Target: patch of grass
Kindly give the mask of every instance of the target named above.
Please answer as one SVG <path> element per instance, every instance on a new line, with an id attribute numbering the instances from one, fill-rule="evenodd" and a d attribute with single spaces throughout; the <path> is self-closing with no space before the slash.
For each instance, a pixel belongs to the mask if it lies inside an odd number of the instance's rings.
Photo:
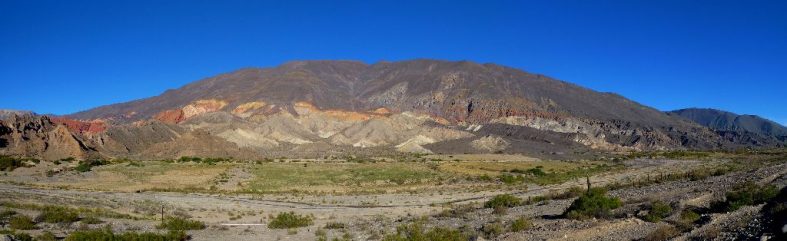
<path id="1" fill-rule="evenodd" d="M 456 162 L 444 163 L 439 166 L 441 170 L 463 174 L 478 178 L 485 176 L 495 176 L 510 175 L 510 173 L 516 173 L 525 174 L 522 181 L 528 183 L 533 183 L 542 185 L 562 183 L 577 178 L 582 178 L 586 176 L 622 168 L 622 165 L 596 161 L 569 162 L 565 161 L 537 161 L 509 162 L 467 161 L 469 162 Z M 511 179 L 518 183 L 518 179 Z"/>
<path id="2" fill-rule="evenodd" d="M 45 231 L 39 235 L 35 238 L 35 240 L 40 241 L 56 241 L 57 239 L 53 233 L 49 231 Z"/>
<path id="3" fill-rule="evenodd" d="M 332 192 L 337 191 L 342 193 L 359 192 L 389 191 L 393 189 L 406 190 L 415 185 L 432 184 L 450 176 L 433 169 L 423 163 L 394 163 L 378 162 L 361 164 L 357 163 L 310 163 L 305 167 L 300 163 L 263 163 L 253 166 L 251 172 L 256 177 L 248 184 L 248 190 L 259 193 L 271 193 L 288 192 L 293 190 L 321 192 Z"/>
<path id="4" fill-rule="evenodd" d="M 670 215 L 672 211 L 672 207 L 668 204 L 660 201 L 656 201 L 651 203 L 649 209 L 648 214 L 644 216 L 643 220 L 650 222 L 658 222 Z"/>
<path id="5" fill-rule="evenodd" d="M 41 211 L 42 212 L 49 210 L 49 211 L 56 210 L 55 212 L 71 212 L 81 214 L 87 216 L 104 217 L 108 218 L 125 219 L 139 220 L 140 218 L 125 214 L 118 213 L 113 211 L 101 208 L 73 208 L 64 206 L 42 205 L 4 201 L 5 202 L 0 202 L 0 206 L 12 208 Z"/>
<path id="6" fill-rule="evenodd" d="M 119 234 L 114 234 L 111 230 L 105 229 L 102 230 L 75 231 L 65 238 L 65 241 L 94 241 L 98 240 L 117 241 L 178 241 L 187 240 L 187 235 L 182 231 L 171 231 L 165 234 L 153 233 L 148 232 L 142 233 L 136 233 L 130 232 Z"/>
<path id="7" fill-rule="evenodd" d="M 269 222 L 268 227 L 272 229 L 286 229 L 293 228 L 304 227 L 312 225 L 313 221 L 312 222 L 312 217 L 308 216 L 300 215 L 296 214 L 293 212 L 284 212 L 280 213 L 276 216 Z"/>
<path id="8" fill-rule="evenodd" d="M 160 224 L 156 226 L 157 228 L 177 231 L 186 230 L 200 230 L 206 227 L 204 223 L 200 221 L 196 220 L 191 220 L 183 218 L 177 217 L 168 217 Z"/>
<path id="9" fill-rule="evenodd" d="M 37 228 L 35 227 L 35 223 L 30 217 L 23 215 L 18 215 L 11 217 L 9 221 L 9 226 L 14 229 L 25 230 L 31 230 Z"/>
<path id="10" fill-rule="evenodd" d="M 520 217 L 512 222 L 509 230 L 512 232 L 518 232 L 523 231 L 529 229 L 532 225 L 531 220 L 525 217 Z"/>
<path id="11" fill-rule="evenodd" d="M 439 227 L 432 228 L 427 231 L 419 221 L 408 225 L 402 225 L 397 228 L 396 234 L 389 234 L 384 236 L 382 240 L 385 241 L 467 241 L 469 237 L 461 232 L 461 231 L 454 229 Z"/>
<path id="12" fill-rule="evenodd" d="M 33 241 L 33 237 L 29 234 L 19 232 L 21 233 L 14 233 L 10 235 L 12 236 L 14 241 Z"/>
<path id="13" fill-rule="evenodd" d="M 668 240 L 680 234 L 680 233 L 675 227 L 668 225 L 664 225 L 660 226 L 655 230 L 646 236 L 643 240 L 646 241 L 661 241 Z"/>
<path id="14" fill-rule="evenodd" d="M 509 171 L 513 173 L 523 174 L 527 174 L 535 176 L 543 176 L 547 175 L 547 173 L 543 171 L 541 166 L 536 166 L 538 167 L 523 170 L 521 169 L 513 169 Z"/>
<path id="15" fill-rule="evenodd" d="M 88 224 L 99 224 L 104 222 L 100 219 L 94 216 L 84 216 L 80 221 L 81 223 Z"/>
<path id="16" fill-rule="evenodd" d="M 573 219 L 584 219 L 592 217 L 601 218 L 606 218 L 610 216 L 612 210 L 621 206 L 622 204 L 620 199 L 606 196 L 606 190 L 602 188 L 591 188 L 589 191 L 578 198 L 571 204 L 564 214 L 567 217 Z"/>
<path id="17" fill-rule="evenodd" d="M 4 221 L 15 215 L 17 213 L 14 211 L 9 209 L 5 209 L 2 211 L 0 211 L 0 221 Z"/>
<path id="18" fill-rule="evenodd" d="M 499 176 L 498 177 L 498 178 L 502 183 L 510 185 L 519 184 L 525 182 L 525 178 L 523 176 L 517 175 L 503 174 Z"/>
<path id="19" fill-rule="evenodd" d="M 62 207 L 58 206 L 46 206 L 41 209 L 41 213 L 37 216 L 35 220 L 39 222 L 52 223 L 71 223 L 75 222 L 79 220 L 79 213 L 69 208 Z"/>
<path id="20" fill-rule="evenodd" d="M 462 205 L 453 206 L 452 208 L 444 210 L 437 215 L 439 217 L 451 217 L 456 218 L 464 216 L 466 214 L 471 212 L 475 210 L 474 206 L 470 204 L 460 204 Z"/>
<path id="21" fill-rule="evenodd" d="M 513 207 L 518 206 L 522 204 L 522 202 L 521 198 L 519 198 L 510 194 L 500 194 L 502 195 L 497 195 L 485 203 L 484 206 L 485 208 L 508 207 Z"/>

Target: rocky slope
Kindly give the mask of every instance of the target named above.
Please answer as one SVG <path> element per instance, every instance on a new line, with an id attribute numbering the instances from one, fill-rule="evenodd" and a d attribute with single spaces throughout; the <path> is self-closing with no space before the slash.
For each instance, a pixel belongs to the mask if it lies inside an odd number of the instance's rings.
<path id="1" fill-rule="evenodd" d="M 81 145 L 82 150 L 111 157 L 150 158 L 168 158 L 190 155 L 254 158 L 276 155 L 297 155 L 316 156 L 410 152 L 460 152 L 464 153 L 511 152 L 545 155 L 552 158 L 601 151 L 690 148 L 710 149 L 773 144 L 717 132 L 688 120 L 669 115 L 614 94 L 597 92 L 569 83 L 495 64 L 481 64 L 465 61 L 412 60 L 399 62 L 382 62 L 370 65 L 352 61 L 310 61 L 290 62 L 274 68 L 247 68 L 198 81 L 154 97 L 95 108 L 63 117 L 44 118 L 56 129 L 63 125 Z M 13 129 L 1 138 L 17 147 L 28 140 L 11 137 L 24 135 L 20 129 Z M 5 152 L 38 156 L 37 152 L 5 147 Z M 25 119 L 15 119 L 0 126 L 24 125 Z"/>

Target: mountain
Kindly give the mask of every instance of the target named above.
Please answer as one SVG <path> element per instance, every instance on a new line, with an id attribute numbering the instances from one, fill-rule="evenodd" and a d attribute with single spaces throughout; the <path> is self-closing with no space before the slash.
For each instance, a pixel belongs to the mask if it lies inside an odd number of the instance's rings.
<path id="1" fill-rule="evenodd" d="M 637 103 L 615 94 L 598 92 L 566 82 L 504 66 L 463 61 L 419 60 L 370 64 L 354 61 L 297 61 L 270 68 L 247 68 L 197 81 L 154 97 L 100 107 L 61 117 L 48 117 L 42 121 L 66 127 L 81 144 L 84 155 L 132 158 L 173 158 L 186 155 L 256 158 L 267 156 L 335 156 L 355 154 L 374 155 L 408 152 L 427 153 L 484 153 L 488 152 L 521 153 L 549 158 L 560 158 L 590 155 L 597 152 L 664 149 L 712 149 L 771 144 L 743 139 L 728 138 L 704 126 Z M 0 134 L 0 139 L 12 146 L 41 137 L 11 138 L 14 134 Z M 25 125 L 24 119 L 0 122 L 0 127 Z M 0 154 L 32 154 L 15 149 L 0 147 Z M 10 128 L 17 136 L 21 130 Z"/>
<path id="2" fill-rule="evenodd" d="M 740 115 L 725 111 L 713 109 L 689 108 L 667 112 L 669 115 L 676 116 L 690 120 L 699 124 L 710 128 L 721 133 L 737 133 L 741 135 L 754 135 L 763 138 L 773 138 L 783 142 L 787 140 L 787 127 L 781 125 L 773 121 L 754 115 Z"/>

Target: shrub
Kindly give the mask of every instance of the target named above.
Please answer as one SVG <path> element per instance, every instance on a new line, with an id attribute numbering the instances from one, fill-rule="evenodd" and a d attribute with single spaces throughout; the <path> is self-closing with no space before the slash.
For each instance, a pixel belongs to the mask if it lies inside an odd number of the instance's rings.
<path id="1" fill-rule="evenodd" d="M 21 159 L 12 157 L 4 156 L 0 156 L 0 171 L 12 171 L 17 168 L 22 167 L 26 166 L 25 165 L 24 163 L 25 159 Z"/>
<path id="2" fill-rule="evenodd" d="M 11 218 L 9 222 L 9 226 L 14 229 L 25 230 L 31 230 L 36 228 L 35 224 L 31 218 L 27 216 L 23 215 L 16 215 Z"/>
<path id="3" fill-rule="evenodd" d="M 720 204 L 721 207 L 727 211 L 734 211 L 743 206 L 754 205 L 766 202 L 775 197 L 778 193 L 778 189 L 772 185 L 762 187 L 750 182 L 737 187 L 736 190 L 726 193 L 726 198 L 724 203 Z"/>
<path id="4" fill-rule="evenodd" d="M 16 233 L 12 235 L 15 238 L 12 240 L 21 241 L 33 241 L 33 237 L 30 235 L 26 233 Z"/>
<path id="5" fill-rule="evenodd" d="M 455 241 L 464 241 L 469 240 L 467 236 L 458 230 L 439 227 L 434 228 L 426 232 L 421 224 L 416 222 L 408 225 L 402 225 L 398 227 L 396 234 L 385 235 L 382 241 Z"/>
<path id="6" fill-rule="evenodd" d="M 521 205 L 522 201 L 521 199 L 515 196 L 508 194 L 504 194 L 500 195 L 497 195 L 490 200 L 485 203 L 484 206 L 486 208 L 509 207 L 514 207 L 520 205 Z"/>
<path id="7" fill-rule="evenodd" d="M 510 227 L 510 231 L 513 232 L 517 232 L 525 230 L 530 228 L 532 224 L 530 220 L 529 219 L 524 217 L 520 217 L 512 222 Z"/>
<path id="8" fill-rule="evenodd" d="M 578 198 L 571 204 L 564 214 L 566 217 L 574 219 L 583 219 L 591 217 L 602 218 L 608 217 L 612 210 L 621 206 L 621 202 L 618 198 L 606 197 L 606 190 L 602 188 L 591 188 L 589 191 Z"/>
<path id="9" fill-rule="evenodd" d="M 681 213 L 680 217 L 681 221 L 685 222 L 686 223 L 694 223 L 698 221 L 701 218 L 700 215 L 693 211 L 689 210 L 683 210 Z"/>
<path id="10" fill-rule="evenodd" d="M 183 218 L 177 217 L 167 217 L 161 224 L 157 225 L 157 228 L 162 229 L 166 229 L 175 231 L 190 230 L 200 230 L 205 228 L 205 224 L 203 222 L 195 220 L 191 220 Z"/>
<path id="11" fill-rule="evenodd" d="M 91 170 L 94 167 L 108 164 L 109 162 L 105 160 L 87 160 L 83 161 L 80 161 L 79 165 L 73 169 L 79 172 L 87 172 Z"/>
<path id="12" fill-rule="evenodd" d="M 78 213 L 70 209 L 64 207 L 52 206 L 46 206 L 42 208 L 42 212 L 36 217 L 36 221 L 40 222 L 53 223 L 70 223 L 78 221 L 79 217 Z"/>
<path id="13" fill-rule="evenodd" d="M 650 208 L 648 213 L 644 218 L 645 221 L 652 222 L 658 222 L 667 217 L 672 211 L 672 210 L 671 206 L 663 202 L 659 201 L 656 201 L 651 203 Z"/>
<path id="14" fill-rule="evenodd" d="M 667 225 L 662 225 L 664 226 L 660 226 L 655 230 L 646 236 L 643 240 L 646 241 L 662 241 L 671 239 L 673 237 L 677 236 L 679 233 L 677 229 L 675 227 Z"/>
<path id="15" fill-rule="evenodd" d="M 677 227 L 685 231 L 692 229 L 695 223 L 700 220 L 701 216 L 695 212 L 691 210 L 686 209 L 681 212 L 680 217 L 680 218 L 675 224 Z"/>
<path id="16" fill-rule="evenodd" d="M 304 227 L 312 225 L 312 218 L 308 216 L 299 215 L 292 212 L 282 212 L 284 213 L 279 213 L 276 217 L 269 222 L 268 227 L 274 229 L 280 229 L 293 228 Z"/>
<path id="17" fill-rule="evenodd" d="M 328 222 L 325 226 L 326 229 L 342 229 L 346 228 L 346 225 L 344 223 L 338 222 Z"/>
<path id="18" fill-rule="evenodd" d="M 495 221 L 497 222 L 488 223 L 483 225 L 482 230 L 482 231 L 486 237 L 493 238 L 503 233 L 504 232 L 503 227 L 499 221 Z"/>
<path id="19" fill-rule="evenodd" d="M 188 236 L 182 231 L 171 231 L 165 234 L 152 233 L 148 232 L 142 233 L 135 233 L 129 232 L 121 234 L 115 234 L 110 230 L 90 230 L 86 231 L 77 231 L 70 234 L 64 241 L 91 241 L 100 240 L 123 241 L 137 241 L 141 240 L 150 241 L 178 241 L 187 240 Z"/>

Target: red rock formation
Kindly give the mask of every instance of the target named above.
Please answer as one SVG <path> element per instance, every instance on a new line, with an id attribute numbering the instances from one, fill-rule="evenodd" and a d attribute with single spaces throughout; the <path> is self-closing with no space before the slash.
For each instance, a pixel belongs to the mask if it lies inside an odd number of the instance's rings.
<path id="1" fill-rule="evenodd" d="M 80 133 L 100 133 L 106 130 L 107 125 L 104 121 L 100 120 L 84 121 L 75 120 L 62 117 L 50 117 L 50 119 L 53 123 L 65 125 L 70 131 Z"/>

